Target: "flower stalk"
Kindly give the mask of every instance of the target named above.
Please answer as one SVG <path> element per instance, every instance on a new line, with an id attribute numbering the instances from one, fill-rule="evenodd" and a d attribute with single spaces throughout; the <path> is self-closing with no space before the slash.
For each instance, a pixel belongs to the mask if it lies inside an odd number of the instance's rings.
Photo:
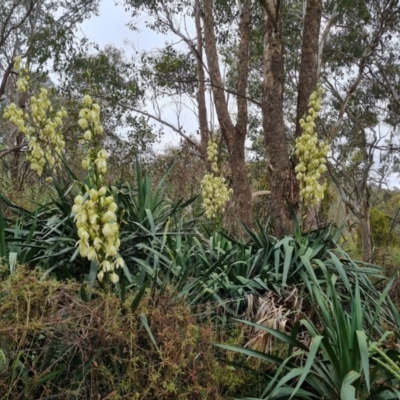
<path id="1" fill-rule="evenodd" d="M 330 147 L 328 141 L 320 141 L 317 136 L 315 122 L 318 117 L 321 108 L 322 94 L 322 87 L 312 93 L 309 100 L 307 116 L 299 121 L 303 132 L 301 136 L 295 140 L 295 153 L 298 159 L 298 164 L 295 168 L 296 176 L 300 186 L 300 195 L 304 207 L 316 206 L 320 204 L 324 197 L 324 193 L 326 189 L 326 180 L 321 184 L 321 178 L 326 170 L 327 157 Z"/>
<path id="2" fill-rule="evenodd" d="M 28 152 L 27 159 L 30 163 L 31 169 L 41 176 L 46 165 L 53 168 L 61 168 L 61 161 L 60 156 L 65 152 L 65 143 L 62 130 L 63 124 L 63 120 L 67 115 L 66 111 L 62 106 L 59 110 L 55 111 L 50 101 L 48 89 L 41 87 L 39 97 L 31 96 L 30 98 L 28 111 L 25 111 L 13 103 L 6 107 L 3 115 L 5 119 L 10 120 L 26 138 L 28 145 Z M 20 73 L 16 83 L 18 92 L 22 94 L 28 92 L 30 87 L 29 72 L 27 67 L 21 67 L 21 58 L 17 56 L 14 60 L 14 68 Z"/>
<path id="3" fill-rule="evenodd" d="M 78 243 L 81 256 L 91 261 L 95 260 L 99 267 L 98 278 L 101 282 L 105 277 L 115 284 L 120 280 L 116 270 L 124 265 L 124 260 L 117 254 L 120 245 L 119 232 L 119 226 L 116 214 L 118 208 L 112 195 L 108 195 L 110 191 L 104 182 L 104 177 L 107 171 L 108 152 L 101 147 L 101 137 L 103 130 L 100 120 L 100 106 L 88 95 L 84 95 L 83 100 L 83 107 L 79 114 L 80 118 L 78 124 L 83 131 L 83 142 L 88 150 L 87 155 L 82 162 L 82 167 L 88 171 L 89 185 L 84 185 L 85 193 L 81 193 L 75 197 L 72 212 L 76 214 L 74 220 L 77 226 L 79 239 Z"/>
<path id="4" fill-rule="evenodd" d="M 217 143 L 210 140 L 208 144 L 207 151 L 208 159 L 211 163 L 211 171 L 204 176 L 201 182 L 202 195 L 203 199 L 203 208 L 205 209 L 206 217 L 210 219 L 214 219 L 221 213 L 233 190 L 228 188 L 228 185 L 224 177 L 221 176 L 218 164 L 218 147 Z"/>

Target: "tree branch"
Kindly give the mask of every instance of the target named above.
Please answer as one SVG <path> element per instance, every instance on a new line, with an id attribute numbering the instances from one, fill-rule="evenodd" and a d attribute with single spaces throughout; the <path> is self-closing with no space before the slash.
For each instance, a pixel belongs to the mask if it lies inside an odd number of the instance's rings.
<path id="1" fill-rule="evenodd" d="M 265 11 L 268 17 L 272 23 L 276 32 L 278 29 L 278 22 L 276 16 L 277 12 L 274 9 L 280 9 L 274 5 L 274 0 L 259 0 L 261 6 Z"/>
<path id="2" fill-rule="evenodd" d="M 222 133 L 227 144 L 228 148 L 232 148 L 235 132 L 235 128 L 232 122 L 224 92 L 224 86 L 222 81 L 216 43 L 213 12 L 213 0 L 203 0 L 204 22 L 205 48 L 207 59 L 210 78 L 212 84 L 215 106 Z"/>
<path id="3" fill-rule="evenodd" d="M 195 0 L 195 21 L 197 40 L 197 67 L 199 80 L 198 81 L 198 86 L 197 99 L 199 116 L 199 123 L 201 142 L 202 154 L 205 160 L 207 158 L 207 147 L 209 139 L 208 123 L 207 116 L 207 108 L 205 96 L 205 75 L 203 57 L 203 42 L 201 22 L 201 17 L 200 0 Z"/>
<path id="4" fill-rule="evenodd" d="M 262 190 L 262 191 L 253 192 L 252 195 L 252 200 L 254 201 L 255 198 L 259 196 L 269 196 L 271 195 L 271 191 L 266 190 Z"/>
<path id="5" fill-rule="evenodd" d="M 10 28 L 7 33 L 6 31 L 5 33 L 5 28 L 3 32 L 2 31 L 2 36 L 0 39 L 0 48 L 2 47 L 12 31 L 17 29 L 24 23 L 31 13 L 35 5 L 35 1 L 31 0 L 30 5 L 23 18 L 16 24 L 10 27 Z M 5 25 L 9 20 L 9 18 L 5 21 Z M 9 16 L 10 18 L 11 14 L 11 12 Z"/>
<path id="6" fill-rule="evenodd" d="M 125 109 L 133 111 L 145 116 L 158 122 L 168 127 L 178 134 L 183 138 L 201 154 L 203 154 L 201 147 L 194 141 L 181 130 L 183 129 L 178 128 L 172 124 L 166 121 L 161 118 L 147 112 L 131 106 L 128 106 L 124 104 L 118 103 L 118 105 Z M 101 97 L 103 96 L 99 96 L 97 97 Z"/>
<path id="7" fill-rule="evenodd" d="M 335 3 L 334 13 L 328 22 L 326 26 L 322 35 L 318 50 L 318 73 L 317 71 L 318 76 L 318 80 L 319 80 L 321 72 L 322 60 L 323 51 L 330 31 L 337 19 L 339 15 L 340 14 L 336 12 L 336 5 Z"/>
<path id="8" fill-rule="evenodd" d="M 332 128 L 328 134 L 328 139 L 332 139 L 337 133 L 343 120 L 347 105 L 351 97 L 357 89 L 362 80 L 365 66 L 366 59 L 365 55 L 361 60 L 359 64 L 357 77 L 353 84 L 352 84 L 345 97 L 340 108 L 337 120 Z M 326 78 L 325 80 L 332 89 L 332 86 Z"/>
<path id="9" fill-rule="evenodd" d="M 0 103 L 3 99 L 4 100 L 3 96 L 5 93 L 7 85 L 8 78 L 12 71 L 14 64 L 12 60 L 7 67 L 4 73 L 2 81 L 0 87 Z"/>
<path id="10" fill-rule="evenodd" d="M 0 158 L 4 157 L 9 154 L 17 151 L 21 149 L 27 145 L 27 143 L 23 143 L 23 144 L 10 148 L 6 149 L 7 150 L 0 151 Z"/>

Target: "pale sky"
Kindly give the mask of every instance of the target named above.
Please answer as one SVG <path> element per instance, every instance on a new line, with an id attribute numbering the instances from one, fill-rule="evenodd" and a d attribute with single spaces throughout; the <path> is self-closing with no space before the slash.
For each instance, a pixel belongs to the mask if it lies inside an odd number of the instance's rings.
<path id="1" fill-rule="evenodd" d="M 128 54 L 134 52 L 133 48 L 138 51 L 143 50 L 148 50 L 159 46 L 156 45 L 163 42 L 163 36 L 156 33 L 145 27 L 144 17 L 138 20 L 138 25 L 139 31 L 132 31 L 126 26 L 131 20 L 130 14 L 126 12 L 121 4 L 116 5 L 113 0 L 102 0 L 100 6 L 100 12 L 99 16 L 94 16 L 88 20 L 85 20 L 81 26 L 81 30 L 87 38 L 103 47 L 106 45 L 111 44 L 119 48 L 124 48 Z M 128 40 L 130 44 L 126 43 Z"/>
<path id="2" fill-rule="evenodd" d="M 118 48 L 123 48 L 127 56 L 133 55 L 137 52 L 153 50 L 153 49 L 162 48 L 165 42 L 177 41 L 175 35 L 166 35 L 158 34 L 145 26 L 146 19 L 145 15 L 136 18 L 138 31 L 131 30 L 127 25 L 132 20 L 129 12 L 126 12 L 121 4 L 116 5 L 114 0 L 101 0 L 99 16 L 94 16 L 88 20 L 84 21 L 80 28 L 82 34 L 92 42 L 96 43 L 102 48 L 111 44 Z M 160 144 L 155 146 L 155 151 L 160 151 L 166 145 L 170 144 L 175 145 L 179 144 L 180 137 L 169 129 L 165 128 L 163 137 Z M 198 125 L 196 117 L 191 112 L 187 111 L 183 113 L 181 122 L 187 133 L 195 132 Z M 166 106 L 163 114 L 163 118 L 172 124 L 177 125 L 175 115 L 173 111 Z"/>

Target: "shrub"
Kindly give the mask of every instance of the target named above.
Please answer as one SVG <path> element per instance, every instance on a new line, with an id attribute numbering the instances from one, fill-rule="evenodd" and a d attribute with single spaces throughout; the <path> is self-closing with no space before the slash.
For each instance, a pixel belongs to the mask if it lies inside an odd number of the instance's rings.
<path id="1" fill-rule="evenodd" d="M 215 339 L 212 326 L 205 323 L 198 325 L 191 311 L 183 301 L 172 300 L 167 294 L 160 296 L 145 294 L 139 305 L 132 305 L 133 295 L 122 304 L 116 296 L 94 289 L 91 302 L 85 302 L 78 296 L 80 285 L 73 283 L 62 283 L 52 280 L 40 281 L 37 274 L 20 266 L 16 272 L 0 283 L 0 393 L 3 399 L 34 399 L 54 396 L 65 399 L 121 398 L 140 399 L 221 399 L 223 394 L 242 386 L 244 375 L 219 364 L 209 343 Z"/>

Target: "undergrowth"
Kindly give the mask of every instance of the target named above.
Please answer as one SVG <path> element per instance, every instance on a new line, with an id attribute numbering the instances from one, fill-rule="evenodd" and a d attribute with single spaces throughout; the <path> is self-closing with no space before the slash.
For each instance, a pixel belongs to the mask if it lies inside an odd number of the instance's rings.
<path id="1" fill-rule="evenodd" d="M 197 323 L 194 313 L 182 300 L 172 300 L 168 293 L 162 296 L 145 295 L 137 306 L 132 307 L 134 296 L 128 296 L 123 304 L 114 294 L 107 294 L 94 288 L 90 302 L 83 301 L 79 295 L 81 286 L 73 282 L 60 282 L 52 280 L 40 280 L 38 274 L 20 266 L 15 273 L 0 282 L 0 399 L 44 399 L 48 398 L 71 399 L 221 399 L 236 395 L 244 387 L 248 387 L 253 377 L 218 360 L 212 342 L 216 340 L 214 327 L 208 322 Z"/>

